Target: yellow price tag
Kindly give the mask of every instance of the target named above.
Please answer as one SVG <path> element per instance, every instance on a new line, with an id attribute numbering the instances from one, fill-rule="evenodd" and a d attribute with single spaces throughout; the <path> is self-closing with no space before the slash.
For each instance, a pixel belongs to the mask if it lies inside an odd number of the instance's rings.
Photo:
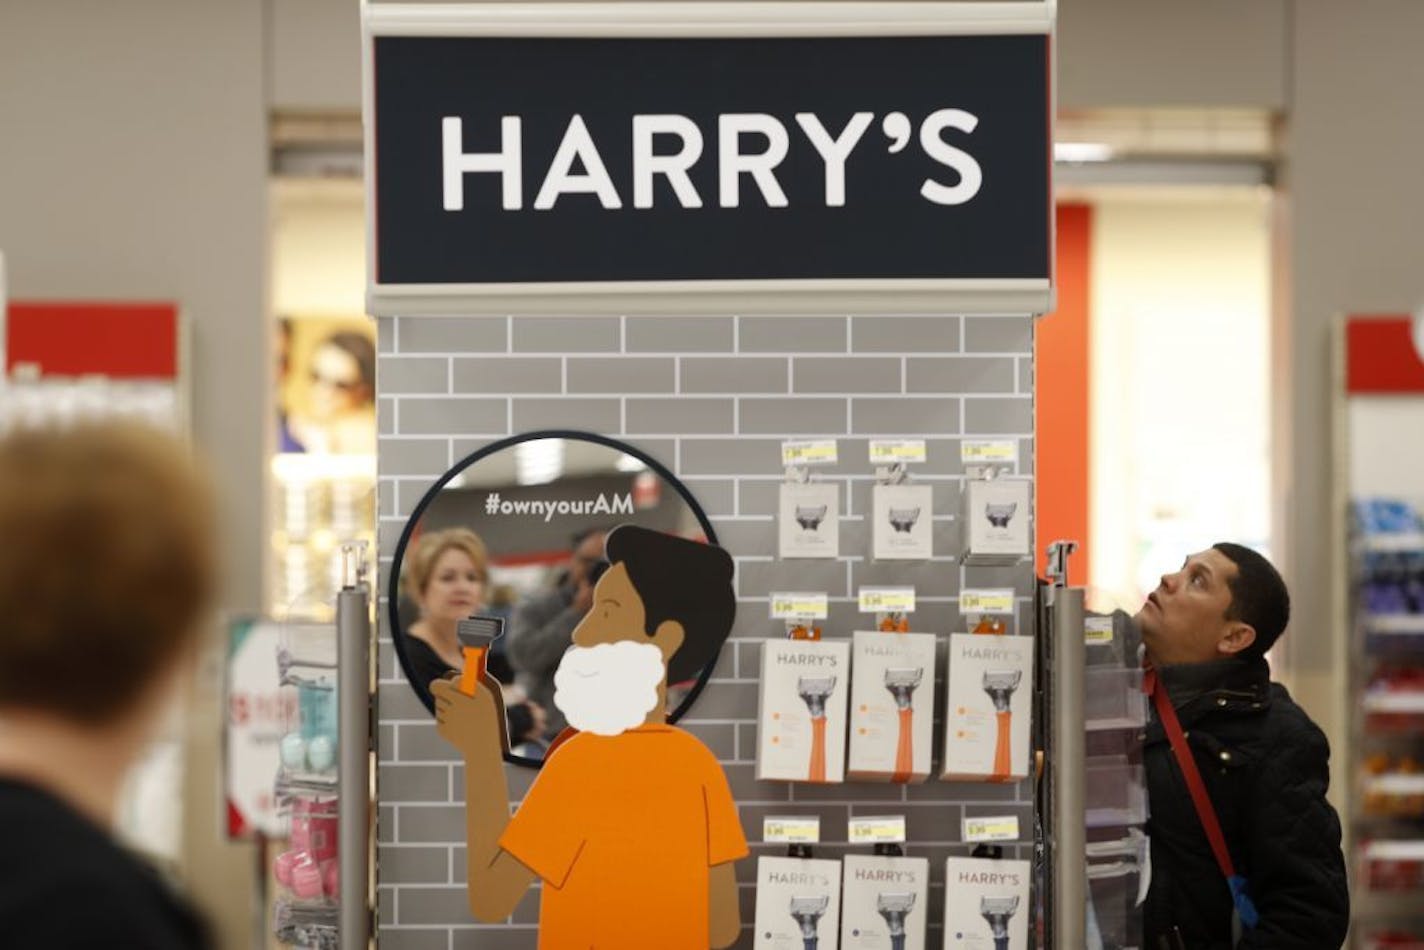
<path id="1" fill-rule="evenodd" d="M 968 842 L 1005 841 L 1017 840 L 1020 836 L 1019 822 L 1017 816 L 1004 816 L 968 818 L 963 818 L 963 841 Z"/>
<path id="2" fill-rule="evenodd" d="M 984 464 L 1012 464 L 1018 461 L 1018 443 L 1014 441 L 1000 440 L 996 441 L 986 440 L 966 440 L 961 443 L 961 460 L 965 465 Z"/>
<path id="3" fill-rule="evenodd" d="M 838 446 L 836 440 L 820 440 L 818 441 L 788 441 L 782 443 L 782 458 L 784 466 L 796 466 L 826 464 L 835 464 L 838 460 Z"/>
<path id="4" fill-rule="evenodd" d="M 1013 614 L 1015 602 L 1013 589 L 992 589 L 976 590 L 964 589 L 959 594 L 959 606 L 961 615 L 998 614 Z"/>
<path id="5" fill-rule="evenodd" d="M 861 588 L 859 592 L 859 608 L 861 612 L 870 613 L 888 612 L 907 613 L 915 611 L 915 588 Z"/>
<path id="6" fill-rule="evenodd" d="M 799 817 L 765 817 L 763 825 L 763 841 L 770 843 L 811 844 L 819 843 L 820 821 L 818 817 L 805 818 Z"/>
<path id="7" fill-rule="evenodd" d="M 906 822 L 904 816 L 885 816 L 879 817 L 850 818 L 848 825 L 848 839 L 851 844 L 881 843 L 902 843 L 906 841 Z"/>
<path id="8" fill-rule="evenodd" d="M 872 440 L 869 444 L 870 463 L 878 465 L 887 465 L 925 462 L 927 457 L 925 440 Z"/>
<path id="9" fill-rule="evenodd" d="M 1114 639 L 1113 622 L 1111 617 L 1086 617 L 1085 622 L 1085 640 L 1088 645 L 1103 645 L 1111 643 Z"/>
<path id="10" fill-rule="evenodd" d="M 774 593 L 771 597 L 771 615 L 773 619 L 826 619 L 828 615 L 828 596 L 824 594 L 786 593 Z"/>

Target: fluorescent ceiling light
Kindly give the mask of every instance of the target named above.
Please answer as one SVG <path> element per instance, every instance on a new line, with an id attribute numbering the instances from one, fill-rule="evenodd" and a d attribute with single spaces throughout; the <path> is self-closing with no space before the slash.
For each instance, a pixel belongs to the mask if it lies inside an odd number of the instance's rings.
<path id="1" fill-rule="evenodd" d="M 516 444 L 516 480 L 519 485 L 537 485 L 552 482 L 562 474 L 564 461 L 564 445 L 561 439 L 542 439 Z"/>
<path id="2" fill-rule="evenodd" d="M 1061 142 L 1054 145 L 1054 156 L 1056 161 L 1071 162 L 1100 162 L 1109 160 L 1113 155 L 1113 148 L 1105 143 L 1083 142 Z"/>

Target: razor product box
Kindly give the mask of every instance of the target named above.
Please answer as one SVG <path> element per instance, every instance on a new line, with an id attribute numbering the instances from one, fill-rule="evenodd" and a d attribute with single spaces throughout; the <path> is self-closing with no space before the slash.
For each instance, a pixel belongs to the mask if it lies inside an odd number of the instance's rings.
<path id="1" fill-rule="evenodd" d="M 922 782 L 931 774 L 933 722 L 935 703 L 936 638 L 934 634 L 856 631 L 852 638 L 849 751 L 847 773 L 854 780 L 901 782 Z"/>
<path id="2" fill-rule="evenodd" d="M 836 860 L 760 857 L 757 864 L 757 883 L 753 948 L 757 950 L 838 950 L 841 882 L 841 863 Z"/>
<path id="3" fill-rule="evenodd" d="M 944 950 L 1028 950 L 1029 890 L 1030 863 L 1026 861 L 965 858 L 948 858 L 946 862 L 945 935 Z"/>
<path id="4" fill-rule="evenodd" d="M 846 641 L 814 641 L 766 640 L 762 649 L 756 779 L 832 783 L 844 781 L 847 702 L 850 689 L 850 644 Z"/>
<path id="5" fill-rule="evenodd" d="M 950 637 L 947 684 L 946 727 L 943 774 L 944 779 L 1008 782 L 1028 775 L 1034 655 L 1034 638 L 999 635 L 955 634 Z"/>
<path id="6" fill-rule="evenodd" d="M 929 860 L 924 858 L 851 855 L 844 858 L 841 935 L 841 950 L 925 950 L 929 891 Z"/>
<path id="7" fill-rule="evenodd" d="M 779 508 L 779 554 L 781 558 L 836 558 L 839 553 L 839 486 L 835 483 L 795 483 L 787 482 L 780 485 Z"/>
<path id="8" fill-rule="evenodd" d="M 1031 509 L 1031 483 L 1024 479 L 1003 477 L 990 480 L 972 480 L 967 482 L 964 491 L 964 509 L 962 515 L 966 548 L 964 555 L 966 563 L 973 565 L 998 565 L 1013 564 L 1032 553 L 1032 541 L 1030 529 Z"/>
<path id="9" fill-rule="evenodd" d="M 873 557 L 878 560 L 912 560 L 929 559 L 932 555 L 933 498 L 931 486 L 904 484 L 891 485 L 877 484 L 872 488 Z"/>

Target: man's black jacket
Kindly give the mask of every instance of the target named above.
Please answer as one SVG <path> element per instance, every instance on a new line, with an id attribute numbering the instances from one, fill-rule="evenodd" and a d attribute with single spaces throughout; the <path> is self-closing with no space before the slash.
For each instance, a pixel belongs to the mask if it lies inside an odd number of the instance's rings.
<path id="1" fill-rule="evenodd" d="M 1167 689 L 1217 813 L 1238 874 L 1246 876 L 1261 922 L 1233 945 L 1240 950 L 1339 950 L 1348 932 L 1349 903 L 1338 816 L 1326 800 L 1329 750 L 1325 737 L 1282 687 L 1271 682 L 1265 660 L 1234 659 L 1162 668 L 1158 676 Z M 1232 898 L 1195 811 L 1187 784 L 1154 711 L 1145 736 L 1144 760 L 1149 795 L 1152 880 L 1144 911 L 1145 948 L 1159 950 L 1161 938 L 1177 927 L 1187 950 L 1224 950 L 1232 947 Z"/>

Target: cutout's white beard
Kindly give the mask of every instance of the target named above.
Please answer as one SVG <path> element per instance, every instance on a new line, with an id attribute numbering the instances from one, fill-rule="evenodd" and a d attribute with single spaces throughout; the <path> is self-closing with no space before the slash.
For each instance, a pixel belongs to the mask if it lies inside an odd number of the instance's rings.
<path id="1" fill-rule="evenodd" d="M 658 688 L 665 674 L 661 651 L 655 645 L 628 640 L 586 647 L 572 646 L 566 651 L 554 675 L 555 690 L 554 703 L 575 729 L 599 735 L 615 736 L 644 723 L 648 715 L 658 704 Z"/>

